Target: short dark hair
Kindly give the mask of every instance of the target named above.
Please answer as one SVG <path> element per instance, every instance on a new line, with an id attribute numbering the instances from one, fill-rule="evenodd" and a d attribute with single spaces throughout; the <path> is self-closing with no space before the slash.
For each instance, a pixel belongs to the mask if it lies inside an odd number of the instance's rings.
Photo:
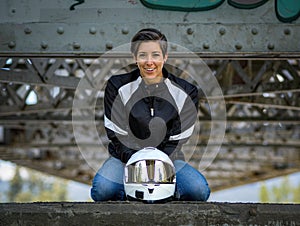
<path id="1" fill-rule="evenodd" d="M 141 42 L 148 41 L 159 41 L 159 43 L 164 57 L 166 55 L 168 46 L 166 36 L 158 30 L 153 28 L 147 28 L 139 31 L 134 35 L 131 41 L 131 51 L 136 57 L 138 49 L 141 43 Z"/>

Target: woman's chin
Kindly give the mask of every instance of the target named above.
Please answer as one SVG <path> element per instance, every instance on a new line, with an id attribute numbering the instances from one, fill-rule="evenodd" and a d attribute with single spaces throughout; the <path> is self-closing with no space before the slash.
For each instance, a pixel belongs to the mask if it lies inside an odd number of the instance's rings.
<path id="1" fill-rule="evenodd" d="M 148 84 L 152 84 L 159 83 L 161 81 L 161 77 L 157 76 L 143 76 L 143 78 L 147 85 Z"/>

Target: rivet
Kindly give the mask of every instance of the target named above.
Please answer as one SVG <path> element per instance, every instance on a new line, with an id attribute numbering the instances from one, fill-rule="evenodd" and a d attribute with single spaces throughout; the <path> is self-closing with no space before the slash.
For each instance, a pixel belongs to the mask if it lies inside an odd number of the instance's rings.
<path id="1" fill-rule="evenodd" d="M 112 49 L 113 47 L 113 46 L 112 42 L 107 42 L 106 45 L 107 50 L 108 49 Z"/>
<path id="2" fill-rule="evenodd" d="M 48 46 L 47 42 L 43 41 L 41 43 L 41 47 L 44 49 L 46 49 Z"/>
<path id="3" fill-rule="evenodd" d="M 24 30 L 25 34 L 29 34 L 33 31 L 28 27 L 26 27 Z"/>
<path id="4" fill-rule="evenodd" d="M 258 34 L 258 30 L 256 28 L 252 28 L 251 32 L 253 35 L 257 35 Z"/>
<path id="5" fill-rule="evenodd" d="M 275 49 L 274 48 L 274 44 L 270 43 L 268 45 L 268 49 L 271 50 Z"/>
<path id="6" fill-rule="evenodd" d="M 192 35 L 194 32 L 195 31 L 191 28 L 188 28 L 186 32 L 187 32 L 188 35 Z"/>
<path id="7" fill-rule="evenodd" d="M 96 28 L 95 27 L 91 27 L 89 30 L 89 33 L 92 34 L 96 34 Z"/>
<path id="8" fill-rule="evenodd" d="M 221 35 L 225 35 L 226 31 L 226 29 L 222 27 L 222 28 L 219 29 L 219 34 Z"/>
<path id="9" fill-rule="evenodd" d="M 203 46 L 204 49 L 209 49 L 210 47 L 208 43 L 204 43 Z"/>
<path id="10" fill-rule="evenodd" d="M 76 49 L 80 49 L 81 46 L 80 45 L 78 42 L 73 42 L 73 48 Z"/>
<path id="11" fill-rule="evenodd" d="M 14 48 L 16 45 L 17 44 L 13 41 L 10 41 L 8 44 L 9 49 L 10 48 Z"/>
<path id="12" fill-rule="evenodd" d="M 242 49 L 242 45 L 239 43 L 238 42 L 235 46 L 236 49 L 238 50 Z"/>
<path id="13" fill-rule="evenodd" d="M 289 28 L 286 28 L 284 31 L 285 36 L 286 35 L 290 35 L 291 31 Z"/>
<path id="14" fill-rule="evenodd" d="M 57 30 L 58 35 L 59 34 L 63 34 L 64 32 L 64 28 L 62 27 L 58 27 Z"/>
<path id="15" fill-rule="evenodd" d="M 177 49 L 177 45 L 173 44 L 171 44 L 171 49 L 176 50 Z"/>
<path id="16" fill-rule="evenodd" d="M 129 33 L 129 29 L 127 28 L 123 28 L 122 30 L 122 34 L 126 35 L 127 34 Z"/>

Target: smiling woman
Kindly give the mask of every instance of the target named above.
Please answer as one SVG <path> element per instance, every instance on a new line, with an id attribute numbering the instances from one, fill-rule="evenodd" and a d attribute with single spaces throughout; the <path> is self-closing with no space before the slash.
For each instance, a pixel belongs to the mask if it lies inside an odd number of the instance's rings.
<path id="1" fill-rule="evenodd" d="M 187 142 L 193 132 L 197 118 L 198 102 L 198 90 L 196 86 L 168 72 L 164 66 L 168 57 L 167 50 L 167 38 L 159 30 L 151 28 L 139 30 L 133 37 L 131 41 L 131 52 L 138 68 L 126 74 L 114 75 L 109 79 L 105 90 L 104 103 L 105 112 L 104 123 L 109 141 L 108 150 L 111 155 L 96 174 L 91 191 L 91 196 L 95 201 L 118 200 L 126 200 L 128 194 L 125 193 L 123 181 L 125 165 L 132 156 L 145 148 L 153 148 L 163 152 L 171 159 L 176 170 L 176 188 L 172 198 L 176 200 L 195 200 L 206 201 L 211 193 L 206 180 L 200 172 L 187 163 L 181 149 L 183 144 Z"/>

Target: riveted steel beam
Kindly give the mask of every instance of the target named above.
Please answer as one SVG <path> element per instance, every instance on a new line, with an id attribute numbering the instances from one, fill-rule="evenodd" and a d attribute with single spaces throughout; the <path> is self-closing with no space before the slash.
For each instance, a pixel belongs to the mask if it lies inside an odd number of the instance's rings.
<path id="1" fill-rule="evenodd" d="M 32 0 L 20 3 L 16 0 L 0 2 L 1 9 L 0 24 L 1 37 L 0 42 L 0 56 L 48 56 L 97 57 L 108 51 L 129 43 L 131 38 L 139 29 L 147 27 L 156 27 L 165 33 L 169 41 L 186 48 L 202 57 L 232 57 L 277 58 L 300 57 L 300 18 L 288 24 L 279 21 L 276 17 L 274 0 L 269 1 L 258 8 L 244 10 L 235 8 L 226 3 L 213 10 L 197 12 L 180 12 L 165 10 L 158 10 L 146 8 L 140 1 L 126 1 L 122 2 L 115 0 L 109 2 L 92 0 L 79 5 L 72 10 L 70 8 L 74 2 L 68 1 L 64 2 L 58 1 L 40 1 Z M 174 45 L 170 45 L 170 51 L 175 52 L 181 51 Z"/>

